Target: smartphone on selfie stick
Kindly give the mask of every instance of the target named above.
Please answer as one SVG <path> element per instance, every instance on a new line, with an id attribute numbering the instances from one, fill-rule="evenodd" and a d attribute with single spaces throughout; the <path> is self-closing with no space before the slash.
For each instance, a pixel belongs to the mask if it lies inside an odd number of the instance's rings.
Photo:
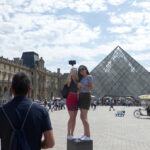
<path id="1" fill-rule="evenodd" d="M 73 67 L 76 63 L 76 61 L 74 60 L 69 60 L 69 64 Z"/>
<path id="2" fill-rule="evenodd" d="M 70 60 L 69 62 L 69 66 L 70 64 L 72 67 L 73 69 L 73 67 L 76 63 L 76 61 L 74 60 Z M 77 73 L 77 70 L 76 71 Z"/>

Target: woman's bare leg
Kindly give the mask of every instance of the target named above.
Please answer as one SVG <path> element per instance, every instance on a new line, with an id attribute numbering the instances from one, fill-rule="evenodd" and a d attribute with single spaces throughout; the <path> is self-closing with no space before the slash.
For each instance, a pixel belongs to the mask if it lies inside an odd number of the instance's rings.
<path id="1" fill-rule="evenodd" d="M 76 121 L 77 111 L 68 111 L 70 117 L 68 121 L 68 135 L 73 135 L 75 127 Z"/>
<path id="2" fill-rule="evenodd" d="M 84 135 L 90 137 L 90 129 L 87 115 L 88 114 L 88 110 L 84 109 L 79 110 L 81 111 L 80 117 L 82 121 L 84 128 Z"/>

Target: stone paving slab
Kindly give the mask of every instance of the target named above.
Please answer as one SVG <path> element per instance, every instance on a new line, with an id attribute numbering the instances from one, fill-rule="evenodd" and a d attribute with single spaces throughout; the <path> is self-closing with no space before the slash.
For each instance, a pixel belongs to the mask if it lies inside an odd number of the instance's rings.
<path id="1" fill-rule="evenodd" d="M 143 119 L 138 119 L 133 116 L 133 111 L 138 108 L 136 107 L 123 107 L 121 106 L 115 107 L 116 111 L 108 111 L 110 107 L 106 106 L 98 106 L 96 110 L 95 111 L 91 110 L 89 112 L 89 119 L 91 131 L 91 137 L 93 140 L 93 150 L 149 150 L 150 148 L 150 118 L 148 117 L 143 117 Z M 55 140 L 56 143 L 54 148 L 51 149 L 54 150 L 67 150 L 66 146 L 67 140 L 66 141 L 68 115 L 67 110 L 63 110 L 54 112 L 51 113 L 50 111 L 50 115 L 52 122 L 54 132 Z M 80 120 L 80 112 L 78 112 L 77 121 L 75 132 L 75 137 L 79 137 L 83 135 L 83 129 L 82 124 Z M 116 117 L 114 113 L 118 110 L 125 110 L 126 112 L 125 116 L 123 117 Z"/>

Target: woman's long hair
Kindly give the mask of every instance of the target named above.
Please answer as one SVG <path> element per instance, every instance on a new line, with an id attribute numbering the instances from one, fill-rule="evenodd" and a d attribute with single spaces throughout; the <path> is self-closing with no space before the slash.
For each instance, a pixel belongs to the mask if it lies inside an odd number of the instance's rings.
<path id="1" fill-rule="evenodd" d="M 86 66 L 82 65 L 80 65 L 78 69 L 78 73 L 79 81 L 80 82 L 83 77 L 80 72 L 80 69 L 83 68 L 85 69 L 87 74 L 90 75 L 90 74 Z"/>

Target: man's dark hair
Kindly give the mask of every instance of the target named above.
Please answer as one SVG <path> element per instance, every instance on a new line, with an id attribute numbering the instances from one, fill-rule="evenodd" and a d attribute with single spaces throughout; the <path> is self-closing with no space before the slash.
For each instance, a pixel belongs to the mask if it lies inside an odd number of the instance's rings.
<path id="1" fill-rule="evenodd" d="M 30 87 L 30 80 L 28 76 L 23 72 L 18 72 L 20 73 L 15 74 L 12 81 L 12 87 L 16 95 L 26 95 L 27 94 Z"/>

